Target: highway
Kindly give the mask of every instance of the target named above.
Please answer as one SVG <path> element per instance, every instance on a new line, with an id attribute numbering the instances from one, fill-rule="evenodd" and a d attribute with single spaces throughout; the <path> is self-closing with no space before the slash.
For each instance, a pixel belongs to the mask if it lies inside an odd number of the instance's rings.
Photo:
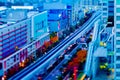
<path id="1" fill-rule="evenodd" d="M 69 45 L 75 42 L 77 38 L 79 38 L 83 33 L 84 35 L 86 31 L 90 30 L 93 26 L 92 25 L 96 20 L 100 18 L 101 15 L 100 12 L 97 12 L 93 14 L 91 18 L 87 21 L 86 20 L 85 24 L 82 25 L 79 29 L 74 32 L 75 33 L 69 36 L 69 37 L 65 39 L 61 42 L 53 49 L 48 52 L 47 55 L 45 55 L 39 59 L 34 63 L 18 73 L 10 78 L 9 80 L 18 80 L 22 79 L 23 80 L 27 80 L 31 79 L 32 75 L 36 73 L 39 69 L 43 68 L 48 65 L 45 64 L 48 64 L 50 61 L 59 56 L 62 51 Z"/>

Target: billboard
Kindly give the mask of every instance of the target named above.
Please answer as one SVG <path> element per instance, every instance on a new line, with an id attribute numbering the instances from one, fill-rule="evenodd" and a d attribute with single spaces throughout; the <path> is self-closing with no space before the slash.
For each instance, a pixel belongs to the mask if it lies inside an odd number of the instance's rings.
<path id="1" fill-rule="evenodd" d="M 46 11 L 39 13 L 33 16 L 32 17 L 32 36 L 34 40 L 48 32 L 48 26 L 47 15 L 47 11 Z"/>

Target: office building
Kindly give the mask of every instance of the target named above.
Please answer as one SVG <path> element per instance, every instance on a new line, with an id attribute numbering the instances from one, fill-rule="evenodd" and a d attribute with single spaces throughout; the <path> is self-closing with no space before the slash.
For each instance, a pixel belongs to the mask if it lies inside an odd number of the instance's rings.
<path id="1" fill-rule="evenodd" d="M 114 32 L 115 30 L 114 44 L 115 45 L 114 48 L 114 67 L 115 71 L 114 75 L 115 77 L 114 78 L 115 80 L 119 80 L 120 78 L 120 0 L 115 0 L 114 5 L 115 5 L 114 8 L 114 24 L 115 28 Z"/>
<path id="2" fill-rule="evenodd" d="M 2 18 L 0 24 L 0 57 L 1 61 L 0 59 L 0 76 L 3 76 L 5 74 L 9 74 L 9 72 L 10 70 L 18 68 L 20 64 L 24 63 L 25 60 L 29 57 L 34 55 L 35 56 L 37 55 L 35 51 L 44 45 L 44 42 L 46 42 L 50 40 L 49 37 L 48 29 L 47 18 L 47 11 L 44 11 L 40 13 L 36 12 L 38 11 L 33 11 L 17 9 L 12 9 L 9 11 L 8 9 L 8 13 L 5 13 L 9 16 L 5 16 L 8 18 Z"/>

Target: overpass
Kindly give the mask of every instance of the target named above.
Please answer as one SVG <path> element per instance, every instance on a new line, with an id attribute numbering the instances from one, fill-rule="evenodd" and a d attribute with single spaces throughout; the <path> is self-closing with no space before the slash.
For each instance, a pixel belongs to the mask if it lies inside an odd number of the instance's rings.
<path id="1" fill-rule="evenodd" d="M 77 30 L 71 35 L 67 38 L 65 39 L 61 42 L 53 49 L 48 52 L 47 55 L 45 55 L 39 59 L 34 63 L 29 66 L 20 72 L 10 78 L 9 80 L 14 80 L 12 79 L 17 80 L 21 80 L 19 79 L 24 80 L 28 80 L 32 78 L 32 76 L 39 72 L 40 69 L 44 69 L 50 62 L 51 61 L 58 57 L 59 57 L 59 56 L 64 50 L 65 49 L 71 44 L 75 42 L 76 42 L 76 40 L 88 31 L 92 29 L 93 26 L 92 26 L 96 20 L 100 19 L 101 15 L 102 14 L 98 11 L 99 12 L 95 12 L 90 19 Z"/>
<path id="2" fill-rule="evenodd" d="M 110 42 L 110 40 L 113 36 L 114 35 L 110 33 L 112 32 L 108 29 L 107 28 L 105 33 L 108 33 L 103 35 L 106 37 L 101 37 L 103 39 L 100 39 L 101 32 L 102 33 L 100 29 L 101 29 L 101 26 L 99 25 L 100 23 L 99 22 L 101 21 L 97 20 L 99 21 L 96 21 L 94 29 L 92 41 L 89 45 L 89 47 L 88 51 L 86 64 L 85 68 L 85 72 L 84 72 L 86 76 L 91 78 L 92 76 L 92 80 L 101 80 L 107 79 L 107 76 L 99 76 L 99 79 L 98 78 L 94 78 L 96 77 L 96 73 L 97 73 L 99 66 L 99 62 L 100 64 L 99 60 L 102 56 L 102 58 L 107 58 L 108 54 L 108 47 L 106 46 L 106 42 L 107 44 L 109 40 Z M 104 42 L 103 43 L 102 47 L 101 45 L 100 47 L 100 41 Z M 103 78 L 105 79 L 102 79 Z"/>

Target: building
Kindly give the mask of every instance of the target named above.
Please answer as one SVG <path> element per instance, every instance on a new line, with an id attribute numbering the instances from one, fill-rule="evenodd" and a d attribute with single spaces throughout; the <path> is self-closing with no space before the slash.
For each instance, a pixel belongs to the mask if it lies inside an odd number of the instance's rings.
<path id="1" fill-rule="evenodd" d="M 108 16 L 114 16 L 114 0 L 108 0 Z"/>
<path id="2" fill-rule="evenodd" d="M 16 53 L 16 47 L 20 48 L 27 44 L 27 41 L 29 41 L 30 36 L 28 32 L 31 30 L 29 30 L 30 24 L 30 19 L 23 20 L 26 18 L 25 15 L 26 12 L 21 10 L 22 11 L 18 10 L 11 10 L 6 12 L 6 17 L 1 19 L 0 22 L 1 20 L 0 33 L 0 52 L 1 56 L 0 54 L 0 59 L 3 59 L 8 56 L 14 53 L 15 51 Z"/>
<path id="3" fill-rule="evenodd" d="M 44 11 L 40 13 L 39 12 L 26 10 L 16 9 L 17 10 L 11 9 L 13 10 L 8 11 L 8 13 L 4 13 L 8 15 L 9 16 L 5 16 L 8 18 L 2 18 L 0 24 L 0 60 L 0 77 L 2 77 L 4 75 L 8 75 L 12 72 L 11 71 L 17 70 L 21 65 L 25 63 L 26 59 L 30 58 L 31 60 L 31 57 L 37 57 L 35 56 L 41 53 L 37 53 L 38 48 L 39 49 L 41 50 L 41 48 L 44 44 L 45 42 L 50 40 L 49 37 L 48 29 L 47 16 L 47 11 Z M 16 14 L 18 15 L 15 15 Z M 20 15 L 21 14 L 23 15 Z"/>
<path id="4" fill-rule="evenodd" d="M 44 9 L 48 11 L 48 24 L 50 32 L 58 32 L 65 29 L 67 25 L 67 12 L 66 5 L 62 3 L 60 1 L 58 2 L 50 3 L 52 2 L 48 3 L 44 3 L 43 7 L 44 5 Z"/>
<path id="5" fill-rule="evenodd" d="M 79 13 L 82 9 L 83 12 L 82 7 L 84 6 L 80 4 L 82 3 L 81 0 L 68 0 L 70 1 L 66 0 L 62 0 L 62 3 L 65 4 L 66 4 L 68 12 L 69 17 L 69 21 L 67 22 L 71 23 L 68 25 L 73 25 L 73 26 L 77 24 L 77 21 L 79 21 L 79 17 L 78 19 L 79 15 Z"/>
<path id="6" fill-rule="evenodd" d="M 114 25 L 114 0 L 108 0 L 108 27 L 113 27 Z"/>
<path id="7" fill-rule="evenodd" d="M 108 20 L 108 0 L 102 0 L 102 12 L 103 18 L 102 16 L 103 20 L 103 24 L 105 28 Z"/>
<path id="8" fill-rule="evenodd" d="M 67 24 L 67 10 L 65 9 L 50 9 L 48 12 L 48 23 L 50 32 L 58 32 L 65 29 L 67 26 L 66 22 Z"/>
<path id="9" fill-rule="evenodd" d="M 114 80 L 119 80 L 120 78 L 120 0 L 114 0 L 114 6 L 115 4 L 114 9 L 114 24 L 115 28 L 114 32 L 115 30 L 114 41 L 114 46 L 115 44 L 114 49 L 114 70 L 115 68 L 114 76 Z"/>

